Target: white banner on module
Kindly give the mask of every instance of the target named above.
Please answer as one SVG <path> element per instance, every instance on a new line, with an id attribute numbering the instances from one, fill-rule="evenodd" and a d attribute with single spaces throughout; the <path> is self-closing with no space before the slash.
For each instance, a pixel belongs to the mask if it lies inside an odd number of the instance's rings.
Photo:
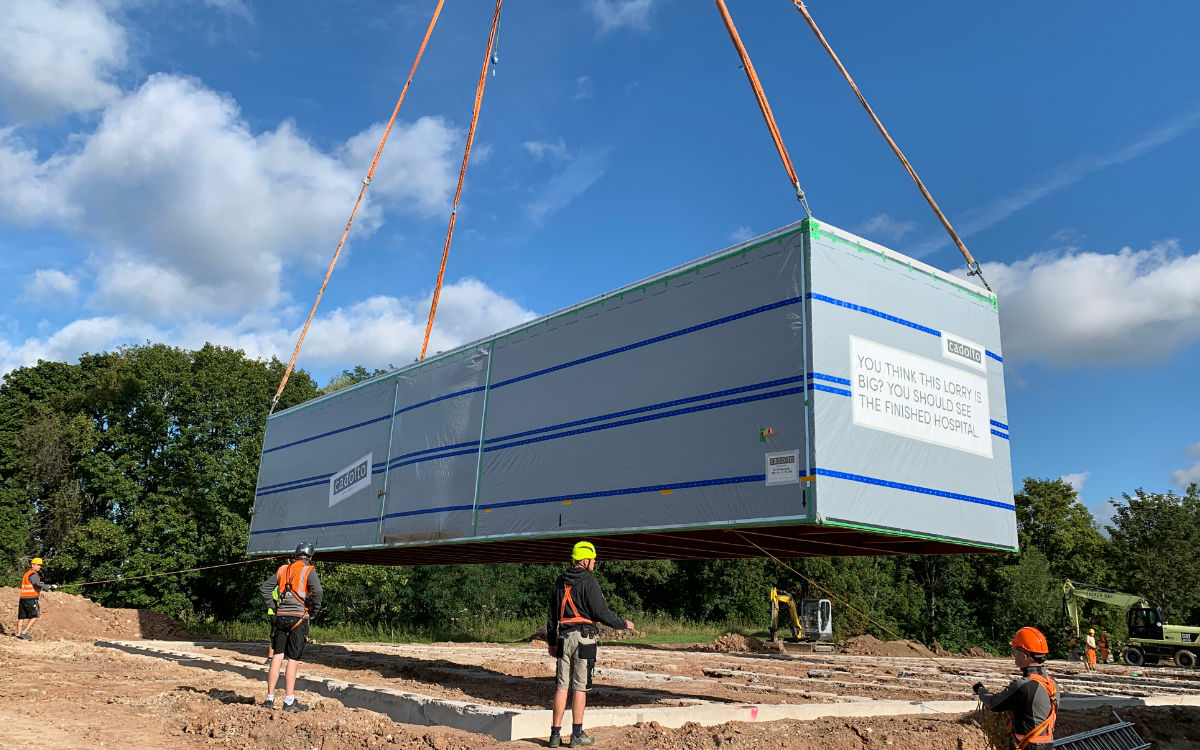
<path id="1" fill-rule="evenodd" d="M 956 367 L 864 339 L 851 336 L 853 423 L 859 425 L 991 458 L 993 454 L 990 427 L 990 414 L 987 383 L 985 378 Z"/>

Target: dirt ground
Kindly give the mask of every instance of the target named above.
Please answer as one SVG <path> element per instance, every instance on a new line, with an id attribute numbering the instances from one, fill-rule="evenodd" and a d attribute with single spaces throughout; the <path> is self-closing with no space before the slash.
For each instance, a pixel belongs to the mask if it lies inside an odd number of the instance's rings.
<path id="1" fill-rule="evenodd" d="M 188 638 L 180 625 L 158 615 L 107 609 L 66 593 L 48 593 L 34 642 L 14 639 L 15 590 L 0 590 L 0 664 L 0 666 L 0 749 L 73 750 L 77 748 L 243 748 L 247 750 L 348 750 L 352 748 L 403 748 L 426 750 L 520 749 L 546 746 L 545 740 L 501 743 L 489 737 L 449 728 L 396 724 L 387 717 L 304 692 L 297 696 L 313 710 L 295 714 L 261 708 L 263 681 L 94 646 L 91 639 Z M 713 643 L 688 649 L 606 646 L 598 670 L 599 688 L 588 701 L 591 707 L 762 702 L 815 702 L 918 696 L 916 700 L 966 699 L 974 674 L 993 674 L 1002 681 L 1009 662 L 945 658 L 939 663 L 914 655 L 911 645 L 862 641 L 853 647 L 859 654 L 825 654 L 799 658 L 772 652 L 772 646 L 729 633 Z M 314 658 L 305 662 L 304 673 L 336 676 L 456 699 L 544 709 L 552 692 L 551 665 L 540 643 L 513 647 L 490 644 L 358 644 L 310 646 Z M 931 750 L 986 750 L 986 740 L 973 715 L 928 713 L 914 716 L 702 725 L 668 728 L 652 722 L 630 726 L 589 728 L 599 747 L 695 750 L 702 748 L 825 750 L 872 750 L 886 748 L 927 748 Z M 1120 714 L 1135 723 L 1142 737 L 1164 750 L 1200 747 L 1200 708 L 1138 708 Z M 1079 675 L 1063 665 L 1064 680 L 1136 691 L 1145 687 L 1122 668 L 1109 668 L 1100 676 Z M 263 644 L 180 644 L 179 649 L 261 663 Z M 1061 712 L 1058 736 L 1112 723 L 1110 710 Z M 1161 672 L 1151 680 L 1156 689 L 1183 691 L 1190 677 Z M 895 648 L 912 658 L 879 656 Z"/>

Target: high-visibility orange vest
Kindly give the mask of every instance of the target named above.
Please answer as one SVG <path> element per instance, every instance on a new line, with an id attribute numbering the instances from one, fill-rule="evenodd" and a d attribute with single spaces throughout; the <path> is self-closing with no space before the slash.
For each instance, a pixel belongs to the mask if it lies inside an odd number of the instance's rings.
<path id="1" fill-rule="evenodd" d="M 289 564 L 281 566 L 277 571 L 276 578 L 281 602 L 288 593 L 293 593 L 304 604 L 306 611 L 308 607 L 307 599 L 309 595 L 308 583 L 309 575 L 316 568 L 300 559 Z"/>
<path id="2" fill-rule="evenodd" d="M 1047 676 L 1037 673 L 1028 674 L 1028 677 L 1042 685 L 1049 695 L 1051 704 L 1050 714 L 1046 719 L 1027 734 L 1021 735 L 1014 732 L 1014 743 L 1017 750 L 1021 750 L 1031 745 L 1047 745 L 1053 743 L 1053 731 L 1056 720 L 1057 708 L 1057 694 L 1056 683 Z"/>
<path id="3" fill-rule="evenodd" d="M 36 572 L 32 569 L 30 569 L 23 575 L 20 593 L 20 598 L 36 598 L 40 596 L 40 592 L 35 588 L 30 580 L 30 576 Z"/>
<path id="4" fill-rule="evenodd" d="M 559 625 L 587 624 L 594 624 L 593 620 L 582 617 L 573 601 L 571 594 L 572 585 L 564 585 L 564 595 L 560 605 Z M 565 617 L 567 605 L 571 607 L 572 617 Z"/>

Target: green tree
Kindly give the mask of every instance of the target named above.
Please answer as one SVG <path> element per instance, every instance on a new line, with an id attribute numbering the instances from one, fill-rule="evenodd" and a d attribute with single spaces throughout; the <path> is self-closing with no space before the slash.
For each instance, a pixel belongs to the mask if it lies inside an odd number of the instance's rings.
<path id="1" fill-rule="evenodd" d="M 1198 622 L 1200 614 L 1200 579 L 1190 573 L 1200 567 L 1200 489 L 1193 483 L 1184 495 L 1149 493 L 1140 488 L 1132 495 L 1124 494 L 1122 501 L 1112 501 L 1115 511 L 1112 524 L 1107 527 L 1112 541 L 1112 558 L 1124 590 L 1145 596 L 1163 608 L 1174 622 Z"/>
<path id="2" fill-rule="evenodd" d="M 1107 562 L 1107 543 L 1088 509 L 1081 503 L 1074 488 L 1060 478 L 1054 480 L 1026 478 L 1021 492 L 1015 495 L 1019 542 L 1021 549 L 1032 546 L 1044 553 L 1054 577 L 1104 585 L 1111 583 L 1111 572 Z"/>

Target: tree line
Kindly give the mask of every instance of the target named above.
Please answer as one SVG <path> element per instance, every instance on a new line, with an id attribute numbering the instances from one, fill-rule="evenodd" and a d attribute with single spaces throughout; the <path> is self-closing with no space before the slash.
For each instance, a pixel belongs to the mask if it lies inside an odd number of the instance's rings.
<path id="1" fill-rule="evenodd" d="M 15 585 L 31 557 L 46 557 L 46 580 L 61 582 L 137 579 L 87 588 L 86 594 L 107 606 L 150 608 L 181 617 L 209 616 L 222 620 L 261 620 L 256 588 L 274 563 L 261 563 L 137 580 L 138 576 L 237 561 L 244 555 L 268 404 L 284 370 L 282 362 L 249 359 L 240 351 L 208 344 L 194 351 L 150 343 L 82 357 L 78 364 L 42 361 L 7 373 L 0 384 L 0 584 Z M 1164 608 L 1172 622 L 1200 623 L 1200 544 L 1200 490 L 1193 484 L 1183 495 L 1135 489 L 1115 501 L 1112 521 L 1101 528 L 1070 485 L 1059 479 L 1026 478 L 1015 498 L 1021 554 L 794 559 L 781 564 L 765 559 L 692 561 L 610 561 L 597 573 L 608 602 L 619 612 L 659 614 L 699 622 L 767 623 L 767 592 L 773 585 L 802 597 L 825 597 L 824 588 L 833 593 L 837 636 L 907 637 L 958 651 L 972 646 L 1000 649 L 1016 627 L 1033 624 L 1047 633 L 1057 651 L 1066 647 L 1061 583 L 1067 578 L 1143 595 Z M 321 570 L 327 592 L 324 622 L 402 628 L 466 637 L 484 621 L 544 616 L 545 598 L 560 565 L 504 565 L 381 567 L 326 563 Z M 357 367 L 337 375 L 323 389 L 304 371 L 293 372 L 279 405 L 283 409 L 380 373 Z M 1089 603 L 1082 608 L 1088 623 L 1122 638 L 1125 616 L 1118 608 Z"/>

